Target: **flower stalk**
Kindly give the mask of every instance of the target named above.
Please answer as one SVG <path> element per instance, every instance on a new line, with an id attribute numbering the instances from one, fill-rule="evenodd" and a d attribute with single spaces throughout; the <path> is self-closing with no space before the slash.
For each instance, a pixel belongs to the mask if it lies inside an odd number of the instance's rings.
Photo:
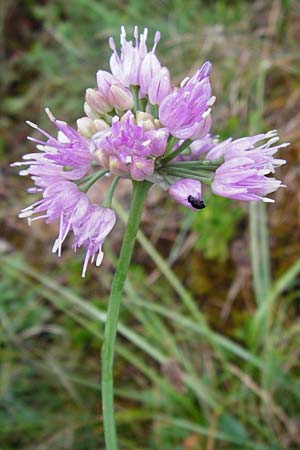
<path id="1" fill-rule="evenodd" d="M 139 182 L 133 181 L 133 192 L 130 212 L 122 246 L 112 284 L 108 306 L 104 337 L 102 348 L 102 402 L 105 440 L 106 446 L 106 450 L 118 450 L 114 411 L 113 374 L 114 351 L 117 329 L 120 307 L 124 286 L 130 263 L 140 222 L 146 195 L 151 185 L 148 181 Z"/>

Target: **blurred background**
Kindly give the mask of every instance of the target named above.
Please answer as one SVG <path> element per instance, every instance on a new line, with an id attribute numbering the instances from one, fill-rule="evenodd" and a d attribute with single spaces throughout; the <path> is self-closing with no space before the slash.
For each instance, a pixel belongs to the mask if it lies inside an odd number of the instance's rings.
<path id="1" fill-rule="evenodd" d="M 25 137 L 33 132 L 24 122 L 30 120 L 53 132 L 43 108 L 48 105 L 57 117 L 74 125 L 83 112 L 84 89 L 95 86 L 95 73 L 99 68 L 107 69 L 110 52 L 107 42 L 109 35 L 117 39 L 122 23 L 130 31 L 135 24 L 149 27 L 150 39 L 158 28 L 162 35 L 157 54 L 170 69 L 174 81 L 178 82 L 208 59 L 213 63 L 212 85 L 216 98 L 213 132 L 222 138 L 243 136 L 277 128 L 282 141 L 292 142 L 280 155 L 288 161 L 278 172 L 286 187 L 275 194 L 276 203 L 263 207 L 255 207 L 210 196 L 205 210 L 195 213 L 177 205 L 158 189 L 151 191 L 143 218 L 142 229 L 125 293 L 117 346 L 115 378 L 118 429 L 121 450 L 232 450 L 236 449 L 279 450 L 300 448 L 300 365 L 299 361 L 300 307 L 300 169 L 300 2 L 296 0 L 216 1 L 184 0 L 80 0 L 66 1 L 2 0 L 0 4 L 1 111 L 0 156 L 1 160 L 0 315 L 1 380 L 0 389 L 0 448 L 4 450 L 104 450 L 99 385 L 99 354 L 106 304 L 130 199 L 130 186 L 125 182 L 119 190 L 115 206 L 120 219 L 105 245 L 106 256 L 100 269 L 90 266 L 85 280 L 80 278 L 83 253 L 75 255 L 67 244 L 60 260 L 50 252 L 57 233 L 56 226 L 37 221 L 30 227 L 17 217 L 19 210 L 33 201 L 26 192 L 30 182 L 8 166 L 34 148 Z"/>

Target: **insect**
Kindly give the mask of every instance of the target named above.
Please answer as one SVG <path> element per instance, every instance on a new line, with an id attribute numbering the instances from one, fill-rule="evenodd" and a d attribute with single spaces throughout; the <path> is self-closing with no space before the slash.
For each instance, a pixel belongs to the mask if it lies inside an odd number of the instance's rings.
<path id="1" fill-rule="evenodd" d="M 204 201 L 201 200 L 196 197 L 194 197 L 191 195 L 189 195 L 187 201 L 196 209 L 201 209 L 205 208 L 206 205 L 205 205 Z"/>

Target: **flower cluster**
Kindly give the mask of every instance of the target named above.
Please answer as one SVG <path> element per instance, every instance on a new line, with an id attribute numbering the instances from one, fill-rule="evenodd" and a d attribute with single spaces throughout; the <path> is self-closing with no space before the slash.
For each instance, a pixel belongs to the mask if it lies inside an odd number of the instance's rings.
<path id="1" fill-rule="evenodd" d="M 44 141 L 29 138 L 37 144 L 37 148 L 43 153 L 35 153 L 24 155 L 22 162 L 14 163 L 15 166 L 29 165 L 27 169 L 20 171 L 21 176 L 30 175 L 35 184 L 35 188 L 30 188 L 31 193 L 42 192 L 42 198 L 21 211 L 19 218 L 28 218 L 29 222 L 42 218 L 48 223 L 59 220 L 59 233 L 53 247 L 53 252 L 57 252 L 60 257 L 62 245 L 69 232 L 73 232 L 74 237 L 73 248 L 75 252 L 78 247 L 86 247 L 86 255 L 82 272 L 84 277 L 89 259 L 93 262 L 97 253 L 96 265 L 100 265 L 103 257 L 102 246 L 104 240 L 114 226 L 116 218 L 113 210 L 109 208 L 104 208 L 98 205 L 90 203 L 85 193 L 78 188 L 76 181 L 84 178 L 92 163 L 92 157 L 89 151 L 89 142 L 76 131 L 63 122 L 57 120 L 49 113 L 51 119 L 59 131 L 57 139 L 53 138 L 34 124 L 29 122 L 31 126 L 38 129 L 48 140 Z"/>
<path id="2" fill-rule="evenodd" d="M 207 61 L 190 77 L 185 78 L 177 88 L 172 84 L 169 70 L 162 65 L 155 53 L 161 34 L 156 32 L 151 50 L 147 49 L 147 28 L 140 34 L 136 26 L 133 33 L 134 41 L 128 40 L 123 26 L 120 41 L 121 49 L 119 54 L 113 37 L 108 40 L 112 53 L 110 60 L 110 72 L 99 70 L 96 75 L 96 87 L 88 88 L 85 93 L 84 116 L 77 120 L 77 131 L 63 122 L 56 120 L 48 110 L 48 114 L 58 131 L 56 139 L 33 124 L 28 123 L 44 135 L 46 141 L 30 138 L 40 152 L 27 155 L 17 165 L 28 165 L 27 169 L 21 171 L 20 175 L 30 175 L 35 185 L 28 191 L 40 194 L 42 198 L 20 212 L 20 217 L 27 217 L 30 221 L 45 217 L 46 222 L 59 221 L 59 233 L 52 249 L 60 255 L 63 242 L 71 231 L 74 237 L 73 248 L 85 247 L 86 253 L 83 269 L 84 276 L 89 259 L 101 265 L 103 255 L 102 243 L 115 224 L 115 216 L 110 204 L 114 189 L 118 180 L 123 176 L 139 182 L 146 180 L 167 189 L 172 197 L 180 203 L 195 210 L 206 207 L 202 198 L 203 183 L 209 185 L 216 195 L 246 201 L 274 201 L 265 196 L 281 187 L 281 182 L 269 176 L 285 161 L 274 157 L 275 151 L 289 144 L 279 144 L 275 131 L 235 140 L 230 139 L 220 142 L 210 133 L 212 123 L 211 110 L 215 101 L 210 84 L 211 64 Z M 94 182 L 105 174 L 113 179 L 107 200 L 102 206 L 90 203 L 87 192 Z"/>

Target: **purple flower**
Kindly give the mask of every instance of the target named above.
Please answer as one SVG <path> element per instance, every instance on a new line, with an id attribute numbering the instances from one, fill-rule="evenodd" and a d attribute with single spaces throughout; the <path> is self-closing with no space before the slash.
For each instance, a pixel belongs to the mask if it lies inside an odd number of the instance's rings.
<path id="1" fill-rule="evenodd" d="M 156 74 L 160 72 L 161 68 L 161 65 L 156 55 L 154 54 L 155 46 L 154 46 L 152 51 L 148 53 L 142 61 L 140 66 L 139 75 L 140 96 L 147 95 L 152 81 Z"/>
<path id="2" fill-rule="evenodd" d="M 147 91 L 150 103 L 155 105 L 156 104 L 160 104 L 165 97 L 172 93 L 172 85 L 170 79 L 170 75 L 169 71 L 166 67 L 162 67 L 158 72 L 154 73 L 150 83 Z"/>
<path id="3" fill-rule="evenodd" d="M 95 89 L 87 88 L 85 98 L 86 102 L 93 112 L 97 114 L 101 114 L 106 113 L 112 110 L 113 108 L 112 104 L 109 102 L 108 97 L 106 98 L 101 94 L 100 89 Z"/>
<path id="4" fill-rule="evenodd" d="M 276 131 L 272 131 L 266 134 L 260 134 L 255 136 L 238 139 L 233 142 L 230 138 L 219 144 L 207 153 L 207 159 L 224 158 L 224 163 L 216 170 L 213 182 L 211 187 L 214 193 L 221 196 L 247 201 L 257 201 L 262 200 L 266 202 L 273 202 L 274 200 L 264 197 L 268 194 L 275 191 L 282 185 L 281 181 L 265 176 L 274 172 L 275 168 L 285 163 L 284 159 L 277 159 L 273 157 L 274 153 L 280 148 L 287 146 L 289 144 L 272 145 L 277 142 Z M 256 143 L 267 139 L 269 140 L 265 143 L 255 148 Z"/>
<path id="5" fill-rule="evenodd" d="M 115 224 L 115 214 L 111 209 L 98 206 L 90 203 L 85 193 L 81 192 L 74 181 L 82 178 L 87 172 L 90 167 L 93 158 L 89 151 L 89 142 L 65 123 L 54 119 L 52 115 L 48 115 L 59 130 L 59 136 L 57 140 L 33 124 L 29 123 L 47 137 L 47 142 L 29 138 L 37 143 L 37 148 L 43 153 L 34 153 L 23 156 L 23 161 L 12 165 L 17 166 L 29 165 L 27 169 L 21 171 L 20 175 L 30 175 L 35 185 L 29 192 L 42 194 L 42 198 L 31 205 L 23 209 L 19 215 L 20 218 L 28 218 L 29 223 L 35 220 L 44 218 L 47 224 L 59 220 L 59 234 L 54 244 L 53 249 L 60 257 L 62 244 L 71 230 L 74 235 L 73 249 L 82 246 L 86 248 L 86 254 L 82 274 L 84 277 L 89 259 L 93 262 L 97 252 L 96 265 L 100 265 L 103 256 L 102 247 L 103 241 Z"/>
<path id="6" fill-rule="evenodd" d="M 171 134 L 176 137 L 182 139 L 198 139 L 204 136 L 209 132 L 211 125 L 210 107 L 214 101 L 214 97 L 211 97 L 211 88 L 209 80 L 209 76 L 211 71 L 211 64 L 207 61 L 194 75 L 192 78 L 183 80 L 180 87 L 176 89 L 169 95 L 164 98 L 159 107 L 159 119 L 164 126 L 168 128 Z"/>
<path id="7" fill-rule="evenodd" d="M 97 80 L 98 92 L 107 103 L 111 107 L 106 111 L 105 111 L 103 107 L 103 112 L 110 111 L 114 108 L 124 111 L 133 108 L 133 98 L 132 94 L 129 89 L 123 86 L 118 79 L 108 72 L 100 70 L 96 74 Z M 94 106 L 91 104 L 92 108 Z"/>
<path id="8" fill-rule="evenodd" d="M 132 85 L 140 85 L 140 70 L 142 62 L 147 55 L 147 48 L 146 44 L 148 32 L 147 27 L 139 37 L 138 29 L 136 26 L 134 30 L 135 45 L 133 45 L 132 41 L 127 41 L 125 28 L 122 25 L 120 38 L 121 48 L 121 54 L 119 56 L 116 50 L 116 46 L 113 38 L 108 39 L 110 46 L 113 51 L 110 61 L 110 66 L 112 74 L 119 80 L 123 86 L 128 87 Z M 151 73 L 152 69 L 157 66 L 158 61 L 154 54 L 156 46 L 160 39 L 160 33 L 156 32 L 154 40 L 154 45 L 151 52 L 148 55 L 147 59 L 148 63 L 144 66 L 141 77 L 147 83 L 148 72 Z"/>
<path id="9" fill-rule="evenodd" d="M 100 131 L 108 127 L 108 125 L 105 121 L 101 119 L 97 119 L 93 120 L 88 117 L 80 117 L 82 118 L 77 119 L 77 124 L 78 132 L 83 136 L 87 138 L 88 138 Z"/>
<path id="10" fill-rule="evenodd" d="M 84 176 L 87 172 L 93 159 L 92 155 L 90 153 L 88 140 L 85 138 L 75 130 L 62 121 L 56 120 L 48 109 L 46 111 L 50 119 L 54 124 L 58 130 L 58 138 L 53 137 L 33 123 L 28 121 L 27 123 L 31 126 L 36 129 L 47 138 L 47 141 L 43 141 L 29 137 L 28 139 L 36 143 L 38 150 L 44 152 L 44 158 L 41 159 L 41 154 L 32 154 L 26 155 L 22 158 L 26 160 L 33 158 L 32 165 L 30 161 L 22 164 L 31 164 L 30 169 L 32 175 L 43 176 L 43 173 L 38 171 L 35 167 L 39 161 L 47 165 L 50 161 L 57 165 L 57 170 L 63 171 L 64 167 L 68 169 L 67 175 L 61 175 L 64 177 L 75 180 Z"/>
<path id="11" fill-rule="evenodd" d="M 146 130 L 141 126 L 136 124 L 135 118 L 129 110 L 120 121 L 117 115 L 113 120 L 110 130 L 105 130 L 95 135 L 92 140 L 91 150 L 104 166 L 108 167 L 112 173 L 119 175 L 130 176 L 134 179 L 139 181 L 150 177 L 154 171 L 154 159 L 164 153 L 168 135 L 168 130 L 163 128 L 157 129 Z"/>
<path id="12" fill-rule="evenodd" d="M 178 202 L 192 209 L 204 209 L 205 205 L 202 199 L 202 187 L 200 182 L 196 180 L 190 179 L 181 179 L 170 185 L 169 192 L 172 197 Z"/>

